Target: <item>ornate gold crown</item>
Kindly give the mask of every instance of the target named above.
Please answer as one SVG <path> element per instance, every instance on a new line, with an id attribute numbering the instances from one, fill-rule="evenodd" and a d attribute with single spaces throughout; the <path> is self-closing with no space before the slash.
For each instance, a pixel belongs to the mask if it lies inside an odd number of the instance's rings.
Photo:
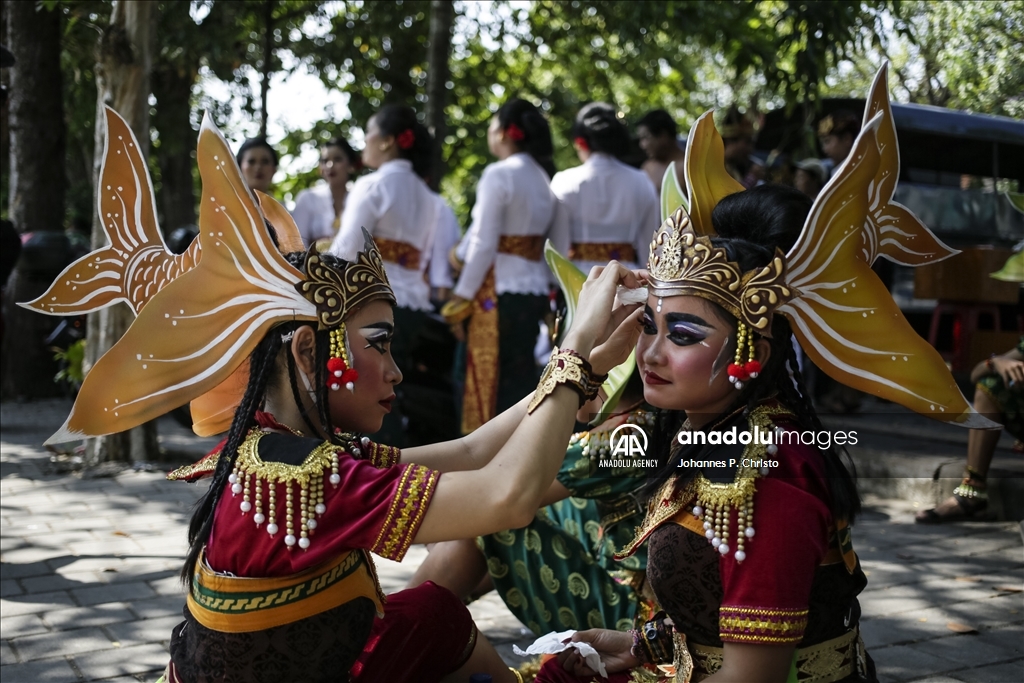
<path id="1" fill-rule="evenodd" d="M 320 330 L 337 327 L 357 307 L 371 300 L 382 299 L 396 301 L 385 270 L 381 254 L 367 231 L 363 228 L 364 250 L 358 254 L 356 260 L 350 263 L 340 271 L 325 264 L 312 244 L 305 258 L 306 278 L 294 285 L 296 290 L 316 306 Z"/>
<path id="2" fill-rule="evenodd" d="M 713 245 L 710 236 L 696 236 L 690 226 L 689 216 L 679 207 L 662 225 L 651 244 L 649 267 L 650 292 L 661 297 L 684 295 L 698 296 L 716 303 L 764 336 L 771 337 L 771 320 L 776 309 L 794 297 L 794 292 L 785 282 L 786 269 L 784 253 L 777 249 L 771 262 L 766 266 L 744 273 L 738 264 L 729 260 L 726 250 Z"/>

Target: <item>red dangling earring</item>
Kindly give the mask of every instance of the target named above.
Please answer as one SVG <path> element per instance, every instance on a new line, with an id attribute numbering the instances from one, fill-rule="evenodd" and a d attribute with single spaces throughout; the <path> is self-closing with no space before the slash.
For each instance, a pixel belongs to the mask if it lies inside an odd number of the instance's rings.
<path id="1" fill-rule="evenodd" d="M 337 391 L 343 386 L 354 393 L 354 384 L 358 379 L 358 372 L 350 366 L 345 335 L 345 327 L 343 323 L 330 331 L 330 357 L 327 362 L 328 377 L 327 384 L 332 391 Z"/>
<path id="2" fill-rule="evenodd" d="M 733 363 L 730 363 L 727 369 L 729 380 L 737 390 L 741 390 L 746 382 L 757 377 L 761 370 L 761 364 L 755 358 L 753 331 L 740 321 L 737 328 L 737 347 Z M 743 363 L 743 356 L 744 346 L 747 350 L 747 361 Z"/>

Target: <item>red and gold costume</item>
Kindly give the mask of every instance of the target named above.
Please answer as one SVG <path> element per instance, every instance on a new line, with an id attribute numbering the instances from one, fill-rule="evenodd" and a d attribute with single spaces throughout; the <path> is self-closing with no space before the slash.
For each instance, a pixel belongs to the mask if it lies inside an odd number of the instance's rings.
<path id="1" fill-rule="evenodd" d="M 399 449 L 354 440 L 348 448 L 295 435 L 266 413 L 257 413 L 259 428 L 253 429 L 239 451 L 252 447 L 269 474 L 285 472 L 306 477 L 305 494 L 300 486 L 267 480 L 253 472 L 243 473 L 242 493 L 233 493 L 231 481 L 216 507 L 213 529 L 191 585 L 183 623 L 173 630 L 167 681 L 203 681 L 215 670 L 224 672 L 218 680 L 251 681 L 266 677 L 268 661 L 273 663 L 273 680 L 333 680 L 338 671 L 350 670 L 354 681 L 436 681 L 463 663 L 472 652 L 477 633 L 468 612 L 451 593 L 431 583 L 385 597 L 379 587 L 370 552 L 400 562 L 416 534 L 441 474 L 420 465 L 398 465 Z M 288 547 L 283 540 L 288 508 L 297 529 L 302 498 L 314 501 L 308 548 Z M 213 474 L 218 457 L 216 452 L 198 463 L 178 469 L 169 478 L 191 481 Z M 274 486 L 277 518 L 269 515 L 270 486 Z M 331 453 L 324 466 L 317 464 L 318 454 Z M 280 523 L 274 535 L 268 534 L 268 525 L 274 520 Z M 445 623 L 445 630 L 430 626 Z"/>
<path id="2" fill-rule="evenodd" d="M 436 681 L 460 667 L 473 652 L 477 632 L 468 611 L 451 592 L 430 583 L 385 598 L 379 586 L 370 552 L 400 561 L 417 533 L 441 475 L 423 466 L 398 464 L 399 450 L 340 435 L 328 442 L 302 437 L 261 412 L 231 458 L 221 463 L 220 449 L 171 476 L 188 481 L 219 473 L 224 487 L 212 513 L 212 529 L 196 563 L 184 608 L 185 621 L 173 630 L 166 680 L 192 683 L 246 681 Z M 70 415 L 51 443 L 128 430 L 191 400 L 197 432 L 214 435 L 228 429 L 246 389 L 251 352 L 283 323 L 306 322 L 332 334 L 332 363 L 345 357 L 344 320 L 352 311 L 371 300 L 395 301 L 380 255 L 367 234 L 366 249 L 350 262 L 325 262 L 314 249 L 307 252 L 301 271 L 282 254 L 302 249 L 297 229 L 285 209 L 264 194 L 256 205 L 221 134 L 206 117 L 201 128 L 197 158 L 203 182 L 199 238 L 184 256 L 176 257 L 164 247 L 156 222 L 151 184 L 132 131 L 118 115 L 107 108 L 107 139 L 97 198 L 111 244 L 70 265 L 43 297 L 26 305 L 45 313 L 88 312 L 124 300 L 139 314 L 124 336 L 96 363 L 83 385 Z M 334 378 L 327 386 L 342 388 Z"/>
<path id="3" fill-rule="evenodd" d="M 668 620 L 657 617 L 633 632 L 632 655 L 646 667 L 611 676 L 614 682 L 657 680 L 687 683 L 708 677 L 723 665 L 724 643 L 796 647 L 787 681 L 797 683 L 875 680 L 873 666 L 860 640 L 858 595 L 867 583 L 851 544 L 847 520 L 836 518 L 822 452 L 796 438 L 807 425 L 773 398 L 742 414 L 721 415 L 699 431 L 684 422 L 667 461 L 679 464 L 649 501 L 645 522 L 622 554 L 627 556 L 643 543 L 648 543 L 648 580 Z M 899 169 L 898 149 L 883 69 L 876 75 L 853 151 L 815 200 L 800 234 L 786 253 L 776 246 L 768 264 L 745 272 L 720 244 L 711 216 L 720 200 L 745 189 L 725 170 L 723 142 L 708 112 L 697 120 L 688 138 L 685 172 L 687 194 L 677 187 L 674 167 L 669 166 L 662 192 L 665 221 L 651 245 L 647 294 L 658 299 L 688 295 L 716 303 L 737 321 L 737 347 L 729 375 L 738 390 L 748 381 L 765 381 L 753 353 L 754 334 L 772 338 L 774 314 L 785 315 L 795 340 L 820 369 L 839 381 L 947 423 L 978 429 L 994 426 L 967 403 L 938 353 L 914 332 L 870 266 L 879 255 L 909 266 L 938 261 L 955 253 L 939 241 L 910 211 L 892 200 Z M 733 428 L 750 439 L 729 445 L 690 445 L 690 437 Z M 537 682 L 577 681 L 552 660 L 542 668 Z M 745 364 L 741 352 L 746 342 L 749 354 Z"/>

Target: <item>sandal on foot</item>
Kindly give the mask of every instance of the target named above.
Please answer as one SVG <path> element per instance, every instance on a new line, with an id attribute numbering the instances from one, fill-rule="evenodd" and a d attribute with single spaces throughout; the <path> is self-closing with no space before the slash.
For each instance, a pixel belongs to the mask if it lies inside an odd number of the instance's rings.
<path id="1" fill-rule="evenodd" d="M 935 508 L 922 511 L 916 515 L 915 522 L 921 524 L 938 524 L 973 519 L 986 510 L 988 501 L 983 498 L 968 498 L 954 494 L 957 507 L 944 514 L 937 513 Z"/>

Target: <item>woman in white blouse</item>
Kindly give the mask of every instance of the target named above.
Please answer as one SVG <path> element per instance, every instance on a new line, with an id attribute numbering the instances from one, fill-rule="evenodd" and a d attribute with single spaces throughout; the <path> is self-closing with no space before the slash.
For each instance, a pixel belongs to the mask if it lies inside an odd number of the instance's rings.
<path id="1" fill-rule="evenodd" d="M 466 377 L 462 405 L 462 430 L 467 434 L 529 393 L 539 377 L 533 354 L 541 320 L 548 309 L 550 274 L 542 256 L 544 240 L 550 238 L 564 249 L 569 241 L 558 234 L 555 222 L 557 200 L 549 187 L 552 147 L 549 125 L 538 109 L 526 100 L 514 99 L 503 105 L 491 120 L 487 135 L 489 149 L 499 160 L 486 167 L 478 183 L 472 223 L 460 248 L 465 261 L 452 298 L 442 312 L 460 335 L 462 325 L 466 325 Z"/>
<path id="2" fill-rule="evenodd" d="M 649 249 L 651 240 L 660 223 L 660 210 L 656 193 L 648 177 L 641 171 L 619 161 L 617 157 L 628 152 L 630 141 L 628 130 L 618 117 L 614 108 L 606 103 L 596 102 L 584 106 L 578 114 L 573 129 L 574 146 L 582 165 L 562 171 L 554 176 L 550 186 L 560 202 L 558 222 L 570 236 L 569 257 L 586 273 L 594 265 L 604 266 L 611 260 L 617 260 L 630 269 L 640 267 Z"/>
<path id="3" fill-rule="evenodd" d="M 412 367 L 410 353 L 416 332 L 423 324 L 426 313 L 432 311 L 427 272 L 438 224 L 443 215 L 438 199 L 422 179 L 429 169 L 433 139 L 410 107 L 390 105 L 383 108 L 368 120 L 362 160 L 363 165 L 377 171 L 361 177 L 354 183 L 342 214 L 340 229 L 328 251 L 344 259 L 353 259 L 363 246 L 362 228 L 366 229 L 373 237 L 384 261 L 386 271 L 397 301 L 395 311 L 395 333 L 391 345 L 391 352 L 399 367 Z M 386 418 L 376 440 L 398 447 L 406 445 L 402 424 L 402 389 L 399 385 L 392 411 Z"/>
<path id="4" fill-rule="evenodd" d="M 304 190 L 298 194 L 292 215 L 305 245 L 316 243 L 323 251 L 329 247 L 340 227 L 342 214 L 348 195 L 348 181 L 357 170 L 360 163 L 359 157 L 344 138 L 332 138 L 320 148 L 319 174 L 326 182 Z"/>

